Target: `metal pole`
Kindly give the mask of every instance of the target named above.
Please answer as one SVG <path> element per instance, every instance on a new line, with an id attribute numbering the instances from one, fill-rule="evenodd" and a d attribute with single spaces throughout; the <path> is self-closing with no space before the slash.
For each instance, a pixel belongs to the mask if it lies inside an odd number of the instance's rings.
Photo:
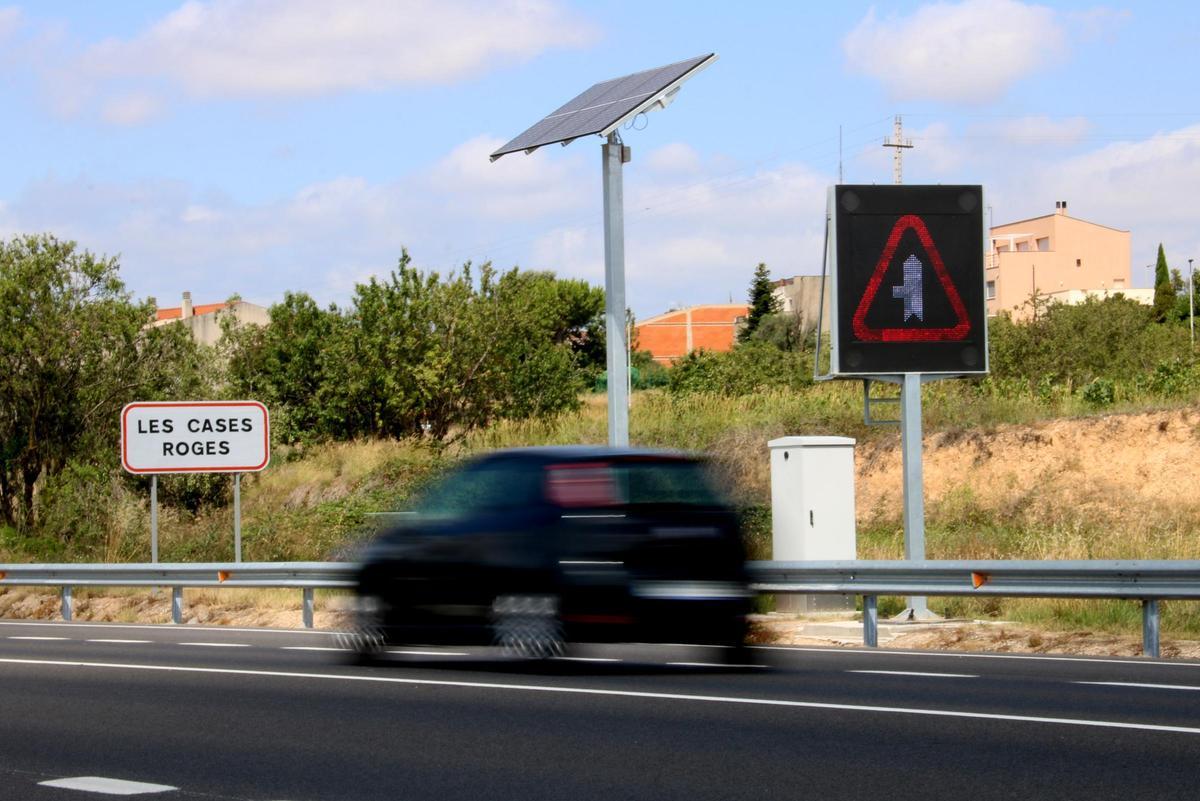
<path id="1" fill-rule="evenodd" d="M 1194 322 L 1195 312 L 1194 307 L 1193 270 L 1193 259 L 1188 258 L 1188 285 L 1189 307 L 1189 325 L 1190 329 L 1191 345 L 1194 351 L 1195 345 L 1195 329 Z"/>
<path id="2" fill-rule="evenodd" d="M 183 621 L 183 587 L 172 587 L 172 622 L 175 624 L 181 624 Z"/>
<path id="3" fill-rule="evenodd" d="M 73 607 L 72 586 L 63 586 L 61 589 L 61 615 L 64 621 L 71 621 L 73 618 Z"/>
<path id="4" fill-rule="evenodd" d="M 874 648 L 878 646 L 878 619 L 877 596 L 868 595 L 863 597 L 863 636 L 864 646 Z"/>
<path id="5" fill-rule="evenodd" d="M 628 365 L 626 349 L 624 254 L 623 193 L 622 164 L 627 161 L 628 149 L 621 144 L 619 136 L 613 131 L 602 146 L 602 170 L 604 205 L 604 220 L 607 359 L 608 445 L 621 447 L 629 445 L 628 426 L 628 395 L 626 385 Z"/>
<path id="6" fill-rule="evenodd" d="M 234 534 L 235 562 L 242 562 L 241 523 L 240 484 L 240 473 L 234 473 L 233 499 L 234 503 Z"/>
<path id="7" fill-rule="evenodd" d="M 925 557 L 924 502 L 923 492 L 921 375 L 917 373 L 904 373 L 901 393 L 901 419 L 902 463 L 904 487 L 904 503 L 903 514 L 905 538 L 905 559 L 911 561 L 923 561 Z M 908 597 L 908 608 L 903 615 L 909 619 L 925 619 L 931 617 L 924 595 Z"/>
<path id="8" fill-rule="evenodd" d="M 1152 658 L 1160 658 L 1160 635 L 1158 600 L 1145 599 L 1143 603 L 1143 655 Z"/>
<path id="9" fill-rule="evenodd" d="M 151 553 L 151 559 L 152 563 L 158 563 L 158 519 L 157 496 L 157 476 L 155 473 L 151 478 L 150 501 Z"/>
<path id="10" fill-rule="evenodd" d="M 310 629 L 314 627 L 314 588 L 307 587 L 302 590 L 303 597 L 302 604 L 302 618 L 304 627 Z"/>

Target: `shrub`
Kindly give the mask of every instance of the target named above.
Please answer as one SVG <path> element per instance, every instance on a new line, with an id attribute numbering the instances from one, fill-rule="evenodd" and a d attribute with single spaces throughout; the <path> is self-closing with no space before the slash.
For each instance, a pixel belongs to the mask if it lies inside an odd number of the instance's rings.
<path id="1" fill-rule="evenodd" d="M 1084 400 L 1092 406 L 1101 407 L 1113 405 L 1115 398 L 1115 386 L 1113 381 L 1103 378 L 1096 378 L 1084 388 L 1082 395 Z"/>

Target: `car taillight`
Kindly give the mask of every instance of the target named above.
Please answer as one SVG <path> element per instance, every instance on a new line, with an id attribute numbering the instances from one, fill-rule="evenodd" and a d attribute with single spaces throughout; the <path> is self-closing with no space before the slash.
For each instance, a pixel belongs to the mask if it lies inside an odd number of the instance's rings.
<path id="1" fill-rule="evenodd" d="M 610 464 L 604 463 L 578 463 L 576 464 L 560 464 L 548 466 L 546 479 L 547 495 L 551 502 L 562 507 L 591 507 L 616 505 L 619 501 L 615 478 Z"/>

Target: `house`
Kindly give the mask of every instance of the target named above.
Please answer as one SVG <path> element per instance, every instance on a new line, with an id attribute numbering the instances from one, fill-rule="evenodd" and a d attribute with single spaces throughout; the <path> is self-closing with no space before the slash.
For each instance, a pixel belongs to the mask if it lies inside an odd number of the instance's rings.
<path id="1" fill-rule="evenodd" d="M 991 227 L 985 265 L 985 293 L 988 317 L 1007 312 L 1015 320 L 1027 319 L 1032 313 L 1030 298 L 1036 294 L 1052 302 L 1079 303 L 1090 296 L 1103 298 L 1118 293 L 1147 304 L 1152 303 L 1153 290 L 1132 288 L 1130 232 L 1068 216 L 1066 201 L 1058 201 L 1052 214 Z"/>
<path id="2" fill-rule="evenodd" d="M 669 311 L 636 324 L 638 350 L 650 351 L 656 362 L 668 366 L 692 351 L 701 349 L 720 352 L 731 351 L 736 341 L 736 334 L 748 315 L 749 308 L 745 303 L 699 305 Z"/>
<path id="3" fill-rule="evenodd" d="M 800 336 L 806 336 L 817 329 L 818 319 L 822 320 L 822 330 L 828 333 L 830 322 L 830 287 L 825 288 L 823 299 L 823 318 L 821 317 L 822 305 L 822 277 L 818 275 L 806 275 L 776 280 L 773 292 L 782 313 L 797 315 Z"/>
<path id="4" fill-rule="evenodd" d="M 156 308 L 154 319 L 150 325 L 157 326 L 178 323 L 186 326 L 197 343 L 212 346 L 220 340 L 222 333 L 220 320 L 223 315 L 232 315 L 238 324 L 254 324 L 265 326 L 270 322 L 268 310 L 261 306 L 241 300 L 197 305 L 193 304 L 190 292 L 184 291 L 182 297 L 181 307 Z"/>

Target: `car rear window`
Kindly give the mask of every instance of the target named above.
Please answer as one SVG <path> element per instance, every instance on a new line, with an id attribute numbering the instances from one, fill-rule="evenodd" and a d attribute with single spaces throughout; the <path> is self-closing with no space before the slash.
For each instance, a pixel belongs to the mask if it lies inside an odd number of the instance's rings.
<path id="1" fill-rule="evenodd" d="M 723 505 L 723 500 L 713 487 L 703 462 L 684 459 L 640 459 L 617 461 L 555 464 L 547 467 L 546 490 L 551 502 L 564 507 L 584 507 L 664 504 L 707 507 Z"/>

